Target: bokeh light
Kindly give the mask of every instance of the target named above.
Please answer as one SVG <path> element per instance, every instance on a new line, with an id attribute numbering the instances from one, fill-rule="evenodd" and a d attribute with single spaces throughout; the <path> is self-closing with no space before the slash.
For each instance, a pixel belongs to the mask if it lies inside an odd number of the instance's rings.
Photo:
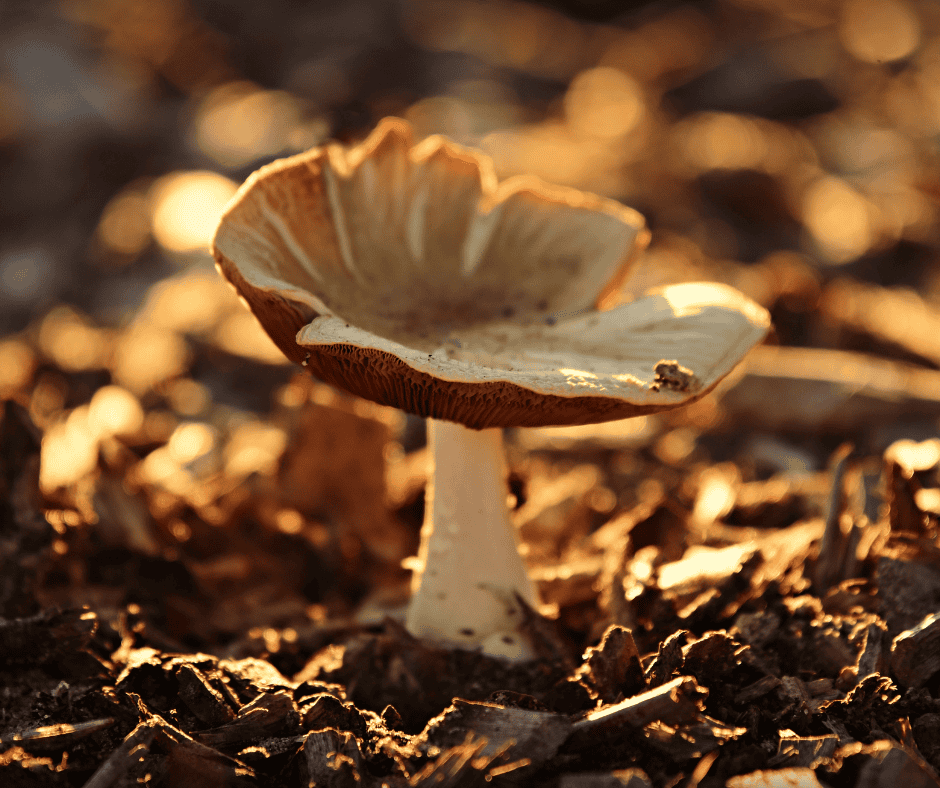
<path id="1" fill-rule="evenodd" d="M 40 348 L 44 354 L 64 370 L 78 371 L 105 368 L 111 346 L 111 337 L 108 331 L 95 327 L 90 319 L 70 307 L 60 306 L 50 311 L 40 324 L 38 342 Z"/>
<path id="2" fill-rule="evenodd" d="M 260 158 L 275 155 L 287 147 L 300 120 L 300 110 L 297 102 L 288 92 L 263 90 L 248 82 L 235 82 L 225 84 L 210 92 L 200 104 L 190 132 L 192 140 L 196 147 L 225 167 L 234 168 L 240 167 Z"/>
<path id="3" fill-rule="evenodd" d="M 137 324 L 121 335 L 115 347 L 112 361 L 113 375 L 116 382 L 138 395 L 157 384 L 181 374 L 186 368 L 189 350 L 185 340 L 176 332 L 146 324 Z"/>
<path id="4" fill-rule="evenodd" d="M 279 427 L 252 420 L 242 423 L 233 429 L 226 446 L 224 460 L 226 473 L 235 477 L 244 477 L 254 473 L 270 474 L 276 470 L 277 464 L 287 443 L 287 434 Z"/>
<path id="5" fill-rule="evenodd" d="M 8 398 L 14 396 L 26 386 L 31 380 L 36 367 L 36 360 L 35 355 L 28 343 L 18 339 L 11 338 L 0 341 L 0 397 Z"/>
<path id="6" fill-rule="evenodd" d="M 40 487 L 46 492 L 52 492 L 59 488 L 72 484 L 93 471 L 97 465 L 99 436 L 88 420 L 89 409 L 86 405 L 73 410 L 66 419 L 55 424 L 46 431 L 42 440 L 42 450 L 40 456 Z"/>
<path id="7" fill-rule="evenodd" d="M 113 385 L 101 387 L 94 395 L 88 405 L 88 421 L 90 431 L 100 436 L 132 436 L 142 429 L 144 421 L 144 411 L 138 398 L 126 389 Z"/>
<path id="8" fill-rule="evenodd" d="M 265 332 L 253 314 L 247 310 L 241 308 L 230 314 L 220 322 L 213 333 L 213 338 L 217 345 L 230 353 L 254 359 L 263 363 L 283 365 L 291 363 Z"/>
<path id="9" fill-rule="evenodd" d="M 678 140 L 684 159 L 697 171 L 726 168 L 758 169 L 763 165 L 771 147 L 766 132 L 755 119 L 728 113 L 702 113 L 685 120 L 677 129 Z"/>
<path id="10" fill-rule="evenodd" d="M 866 198 L 844 181 L 833 177 L 822 177 L 809 186 L 803 200 L 803 219 L 814 240 L 828 261 L 835 263 L 845 263 L 858 257 L 870 247 L 873 237 L 871 214 L 872 207 Z"/>
<path id="11" fill-rule="evenodd" d="M 577 136 L 613 139 L 624 136 L 634 129 L 640 120 L 644 108 L 641 88 L 632 78 L 617 69 L 609 67 L 598 67 L 581 72 L 573 80 L 564 98 L 567 123 Z"/>
<path id="12" fill-rule="evenodd" d="M 169 455 L 176 463 L 183 465 L 191 462 L 205 455 L 215 447 L 217 440 L 216 431 L 208 424 L 196 422 L 181 424 L 172 434 L 166 446 Z"/>
<path id="13" fill-rule="evenodd" d="M 844 4 L 839 29 L 840 37 L 847 50 L 858 59 L 872 63 L 890 62 L 909 56 L 920 44 L 920 22 L 914 9 L 905 0 L 849 0 Z"/>
<path id="14" fill-rule="evenodd" d="M 114 197 L 107 205 L 101 217 L 97 230 L 98 238 L 107 250 L 121 256 L 132 257 L 140 253 L 150 240 L 149 201 L 145 192 L 137 189 L 126 189 Z"/>
<path id="15" fill-rule="evenodd" d="M 237 301 L 230 288 L 214 269 L 189 269 L 178 275 L 160 281 L 151 288 L 145 301 L 139 312 L 139 319 L 161 328 L 183 333 L 199 333 L 209 330 Z"/>
<path id="16" fill-rule="evenodd" d="M 207 249 L 224 207 L 234 194 L 237 187 L 233 181 L 217 173 L 206 171 L 174 172 L 159 179 L 151 189 L 150 197 L 152 208 L 151 220 L 153 236 L 167 250 L 175 252 L 189 252 Z"/>

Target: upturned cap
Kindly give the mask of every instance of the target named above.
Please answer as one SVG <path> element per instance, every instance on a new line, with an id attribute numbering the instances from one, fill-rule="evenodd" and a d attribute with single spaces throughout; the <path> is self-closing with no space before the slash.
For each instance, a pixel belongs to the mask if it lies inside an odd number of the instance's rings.
<path id="1" fill-rule="evenodd" d="M 768 313 L 732 288 L 717 284 L 684 284 L 665 287 L 606 311 L 598 306 L 622 285 L 636 252 L 649 238 L 641 215 L 615 201 L 522 176 L 498 183 L 489 157 L 434 135 L 415 146 L 405 120 L 385 119 L 363 143 L 350 149 L 331 144 L 270 164 L 250 176 L 225 211 L 212 244 L 217 264 L 283 352 L 325 382 L 367 399 L 427 417 L 458 422 L 474 428 L 587 424 L 660 411 L 698 399 L 724 377 L 769 329 Z"/>

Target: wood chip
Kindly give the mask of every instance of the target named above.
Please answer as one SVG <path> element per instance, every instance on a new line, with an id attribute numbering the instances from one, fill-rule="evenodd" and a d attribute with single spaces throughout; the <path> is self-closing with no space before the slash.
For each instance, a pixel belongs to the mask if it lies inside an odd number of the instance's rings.
<path id="1" fill-rule="evenodd" d="M 282 690 L 263 694 L 240 709 L 236 717 L 231 721 L 215 728 L 197 733 L 196 737 L 201 743 L 215 747 L 230 747 L 271 737 L 293 733 L 298 731 L 299 716 L 290 693 Z"/>
<path id="2" fill-rule="evenodd" d="M 322 694 L 305 699 L 301 707 L 302 723 L 304 727 L 310 730 L 320 730 L 328 728 L 333 728 L 342 731 L 348 731 L 361 738 L 365 737 L 367 732 L 367 723 L 361 712 L 351 703 L 341 701 L 329 694 Z M 395 712 L 400 723 L 400 716 Z"/>
<path id="3" fill-rule="evenodd" d="M 642 727 L 654 721 L 662 721 L 668 723 L 688 721 L 696 718 L 701 710 L 701 703 L 705 693 L 692 677 L 684 676 L 675 679 L 657 688 L 610 706 L 603 707 L 589 713 L 582 719 L 573 724 L 572 730 L 577 733 L 588 732 L 602 728 L 619 726 Z"/>
<path id="4" fill-rule="evenodd" d="M 937 601 L 940 597 L 940 564 L 930 554 L 916 557 L 900 553 L 898 558 L 883 554 L 877 561 L 875 578 L 879 594 L 879 613 L 886 623 L 892 635 L 921 626 L 923 619 L 937 611 Z"/>
<path id="5" fill-rule="evenodd" d="M 222 784 L 238 788 L 256 785 L 254 770 L 245 764 L 195 740 L 157 715 L 153 715 L 157 729 L 155 740 L 167 751 L 167 774 L 168 784 L 204 785 L 215 785 Z"/>
<path id="6" fill-rule="evenodd" d="M 415 747 L 425 752 L 434 747 L 439 751 L 462 744 L 469 732 L 487 740 L 479 755 L 491 755 L 506 748 L 507 757 L 515 759 L 524 758 L 537 765 L 554 756 L 560 746 L 570 734 L 572 727 L 567 718 L 559 714 L 504 707 L 455 699 L 450 707 L 429 722 L 426 728 L 415 740 Z"/>
<path id="7" fill-rule="evenodd" d="M 611 625 L 606 631 L 599 645 L 588 649 L 585 655 L 585 662 L 576 675 L 595 691 L 600 699 L 606 703 L 616 702 L 625 696 L 632 696 L 646 688 L 646 683 L 636 644 L 630 630 L 617 625 Z"/>
<path id="8" fill-rule="evenodd" d="M 771 766 L 802 767 L 812 769 L 817 768 L 820 764 L 829 760 L 834 754 L 839 744 L 838 736 L 831 734 L 820 736 L 800 736 L 790 730 L 783 730 L 779 740 L 777 753 L 770 761 Z"/>
<path id="9" fill-rule="evenodd" d="M 938 781 L 936 772 L 913 753 L 892 741 L 882 740 L 862 748 L 860 757 L 864 762 L 858 774 L 856 788 L 882 788 L 886 786 L 902 786 L 906 788 L 936 788 Z"/>
<path id="10" fill-rule="evenodd" d="M 362 755 L 356 738 L 351 734 L 330 729 L 309 733 L 305 738 L 301 751 L 300 772 L 302 784 L 327 788 L 352 788 L 360 785 Z"/>
<path id="11" fill-rule="evenodd" d="M 727 788 L 823 788 L 812 769 L 806 768 L 785 768 L 777 770 L 762 770 L 743 775 L 730 777 L 725 784 Z"/>
<path id="12" fill-rule="evenodd" d="M 774 676 L 766 676 L 751 684 L 744 688 L 734 696 L 734 700 L 735 704 L 746 704 L 751 703 L 765 696 L 780 686 L 781 680 Z"/>
<path id="13" fill-rule="evenodd" d="M 53 752 L 65 750 L 70 747 L 76 742 L 92 734 L 109 728 L 115 724 L 114 718 L 104 718 L 75 724 L 64 723 L 42 726 L 0 737 L 0 747 L 10 746 L 16 744 L 20 744 L 29 752 Z"/>
<path id="14" fill-rule="evenodd" d="M 146 720 L 138 725 L 126 736 L 124 740 L 96 770 L 82 788 L 110 788 L 118 783 L 126 773 L 148 753 L 149 747 L 157 732 L 157 723 L 153 720 Z"/>
<path id="15" fill-rule="evenodd" d="M 180 698 L 200 721 L 213 727 L 225 724 L 235 719 L 235 711 L 226 702 L 221 692 L 211 685 L 206 676 L 194 666 L 188 664 L 179 666 L 175 675 L 179 685 Z"/>
<path id="16" fill-rule="evenodd" d="M 894 639 L 891 648 L 891 661 L 892 673 L 897 680 L 906 686 L 919 687 L 927 683 L 940 669 L 940 614 L 934 614 L 926 617 L 917 627 L 903 632 Z"/>

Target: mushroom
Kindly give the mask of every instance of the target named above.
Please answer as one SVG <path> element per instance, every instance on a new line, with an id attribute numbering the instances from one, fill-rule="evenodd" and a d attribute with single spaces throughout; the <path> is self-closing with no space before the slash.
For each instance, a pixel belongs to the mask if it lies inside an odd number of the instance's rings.
<path id="1" fill-rule="evenodd" d="M 636 253 L 649 238 L 640 214 L 612 200 L 520 176 L 498 183 L 489 157 L 435 135 L 414 146 L 407 122 L 392 118 L 384 120 L 363 143 L 350 149 L 331 144 L 268 165 L 251 175 L 224 212 L 212 246 L 218 266 L 283 352 L 325 382 L 359 396 L 426 417 L 433 469 L 415 574 L 405 625 L 415 636 L 513 659 L 531 658 L 533 650 L 521 628 L 523 613 L 518 598 L 534 606 L 539 599 L 520 554 L 510 515 L 501 428 L 596 423 L 666 410 L 694 401 L 712 389 L 768 331 L 768 313 L 730 287 L 719 284 L 681 284 L 663 287 L 635 300 L 604 309 L 618 294 Z"/>

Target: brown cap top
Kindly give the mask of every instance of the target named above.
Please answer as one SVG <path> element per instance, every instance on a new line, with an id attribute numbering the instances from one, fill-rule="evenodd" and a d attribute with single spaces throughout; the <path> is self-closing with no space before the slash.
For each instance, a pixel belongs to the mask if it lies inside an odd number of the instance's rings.
<path id="1" fill-rule="evenodd" d="M 659 411 L 694 400 L 715 385 L 768 330 L 768 313 L 732 289 L 721 285 L 676 285 L 604 312 L 596 306 L 623 283 L 634 251 L 647 240 L 642 216 L 614 201 L 520 176 L 498 184 L 488 157 L 433 136 L 412 147 L 410 127 L 400 119 L 385 119 L 363 144 L 347 150 L 333 144 L 266 166 L 247 179 L 222 218 L 212 246 L 221 271 L 229 279 L 285 354 L 325 381 L 360 396 L 425 416 L 456 421 L 472 427 L 584 424 Z"/>

